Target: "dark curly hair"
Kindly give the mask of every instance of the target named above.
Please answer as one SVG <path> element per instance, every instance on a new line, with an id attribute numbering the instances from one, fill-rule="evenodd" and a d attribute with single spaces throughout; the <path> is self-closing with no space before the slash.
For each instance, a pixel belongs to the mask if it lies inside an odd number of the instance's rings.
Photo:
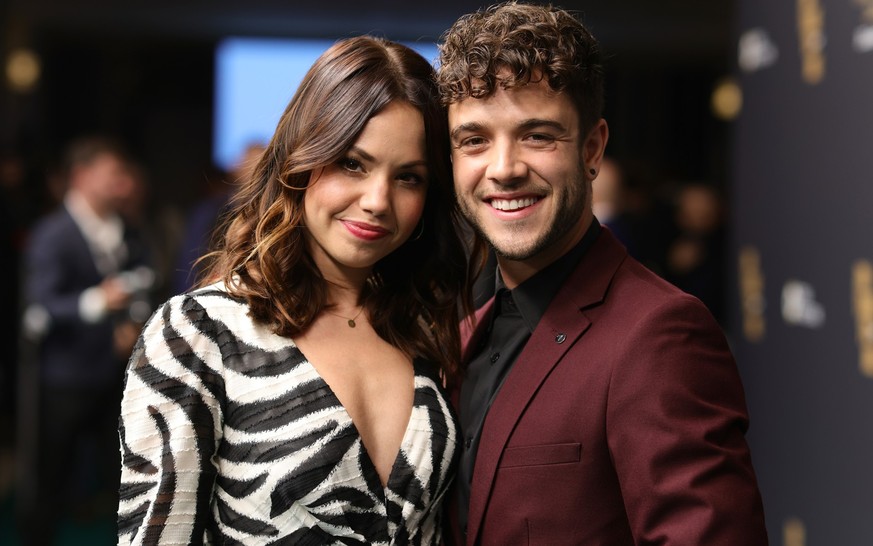
<path id="1" fill-rule="evenodd" d="M 373 327 L 381 337 L 411 357 L 422 357 L 439 364 L 448 379 L 456 375 L 460 358 L 459 301 L 466 313 L 471 308 L 465 247 L 459 233 L 460 219 L 456 206 L 450 167 L 446 114 L 435 86 L 433 68 L 423 57 L 406 46 L 379 38 L 363 36 L 338 41 L 311 66 L 281 118 L 274 135 L 249 179 L 244 181 L 225 220 L 223 235 L 217 250 L 207 257 L 207 268 L 200 285 L 222 279 L 232 294 L 248 301 L 253 318 L 271 326 L 276 333 L 290 337 L 307 329 L 328 304 L 326 283 L 307 249 L 302 201 L 312 173 L 341 159 L 355 142 L 369 120 L 393 101 L 404 101 L 420 111 L 424 119 L 429 182 L 420 233 L 376 264 L 362 296 Z"/>
<path id="2" fill-rule="evenodd" d="M 438 82 L 443 104 L 451 104 L 469 97 L 480 98 L 490 96 L 498 87 L 511 88 L 544 78 L 553 90 L 567 92 L 576 107 L 584 131 L 591 129 L 602 116 L 604 88 L 601 55 L 598 42 L 579 20 L 567 11 L 555 7 L 514 2 L 506 2 L 464 16 L 443 34 L 440 49 Z"/>

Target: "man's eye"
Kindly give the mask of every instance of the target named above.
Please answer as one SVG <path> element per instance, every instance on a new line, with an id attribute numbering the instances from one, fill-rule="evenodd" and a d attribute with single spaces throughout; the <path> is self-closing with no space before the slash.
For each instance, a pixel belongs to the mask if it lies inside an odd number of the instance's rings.
<path id="1" fill-rule="evenodd" d="M 483 137 L 473 136 L 474 137 L 469 137 L 462 140 L 458 146 L 462 148 L 477 147 L 484 145 L 486 141 Z"/>
<path id="2" fill-rule="evenodd" d="M 551 135 L 538 133 L 533 134 L 529 135 L 528 139 L 534 142 L 545 143 L 554 141 L 554 139 Z"/>

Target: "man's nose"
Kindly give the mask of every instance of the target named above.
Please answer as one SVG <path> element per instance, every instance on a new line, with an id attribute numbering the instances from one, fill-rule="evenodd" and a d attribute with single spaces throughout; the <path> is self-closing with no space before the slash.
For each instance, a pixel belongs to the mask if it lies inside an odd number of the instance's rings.
<path id="1" fill-rule="evenodd" d="M 527 165 L 522 159 L 516 145 L 512 142 L 495 142 L 491 149 L 488 165 L 486 171 L 487 178 L 499 184 L 511 184 L 526 177 L 528 172 Z"/>

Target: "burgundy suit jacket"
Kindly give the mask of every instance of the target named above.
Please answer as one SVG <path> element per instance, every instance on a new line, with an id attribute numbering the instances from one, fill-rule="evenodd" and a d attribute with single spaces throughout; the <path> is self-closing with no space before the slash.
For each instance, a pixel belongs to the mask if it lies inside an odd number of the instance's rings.
<path id="1" fill-rule="evenodd" d="M 629 256 L 609 230 L 605 228 L 556 295 L 508 375 L 485 420 L 473 476 L 466 537 L 456 526 L 449 535 L 458 545 L 622 545 L 754 546 L 767 544 L 762 504 L 744 435 L 749 422 L 740 377 L 721 330 L 702 303 L 665 282 Z M 491 301 L 480 310 L 478 324 L 466 333 L 465 362 L 488 324 Z"/>

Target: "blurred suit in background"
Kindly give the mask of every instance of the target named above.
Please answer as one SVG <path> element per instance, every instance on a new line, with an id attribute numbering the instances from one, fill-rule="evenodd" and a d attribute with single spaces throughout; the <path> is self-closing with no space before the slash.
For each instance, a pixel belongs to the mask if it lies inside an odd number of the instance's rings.
<path id="1" fill-rule="evenodd" d="M 117 490 L 118 444 L 116 431 L 124 366 L 141 325 L 151 312 L 147 294 L 153 280 L 145 245 L 126 224 L 118 212 L 135 187 L 128 158 L 120 146 L 104 138 L 86 138 L 71 144 L 64 162 L 68 186 L 62 207 L 36 224 L 27 247 L 25 280 L 27 305 L 22 328 L 32 348 L 30 365 L 39 368 L 31 385 L 22 383 L 19 405 L 30 410 L 22 412 L 18 464 L 34 464 L 25 469 L 18 493 L 21 536 L 26 544 L 51 544 L 60 521 L 70 513 L 73 500 L 79 505 L 89 500 L 82 495 L 113 496 Z M 105 506 L 112 506 L 114 498 L 105 498 Z"/>

